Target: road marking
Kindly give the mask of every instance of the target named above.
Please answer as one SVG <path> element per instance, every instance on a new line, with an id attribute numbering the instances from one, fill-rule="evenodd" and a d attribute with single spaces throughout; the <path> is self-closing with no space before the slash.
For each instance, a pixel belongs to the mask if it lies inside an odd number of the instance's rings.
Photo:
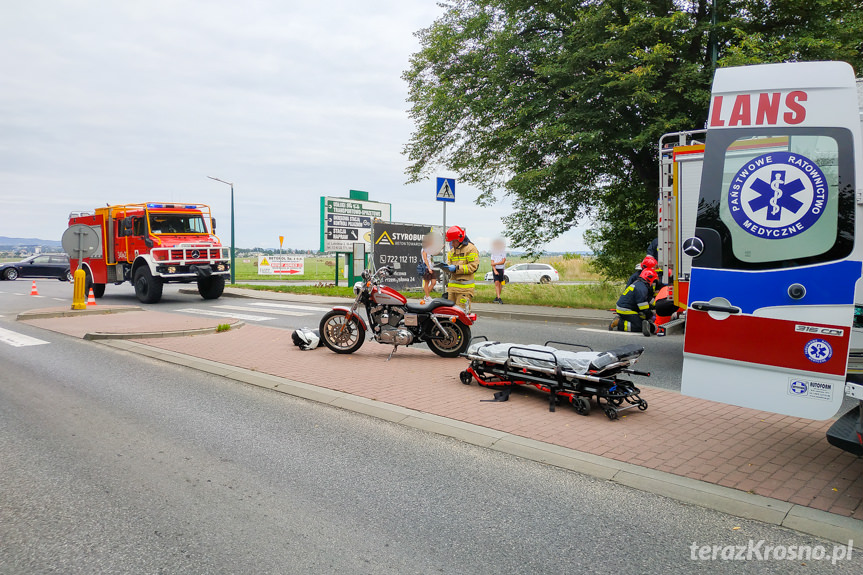
<path id="1" fill-rule="evenodd" d="M 273 308 L 279 308 L 312 311 L 330 311 L 332 308 L 324 307 L 319 307 L 303 305 L 289 304 L 266 303 L 260 302 L 253 303 L 249 305 L 255 306 Z"/>
<path id="2" fill-rule="evenodd" d="M 58 298 L 54 297 L 56 298 L 51 298 L 57 301 L 68 301 L 64 298 Z"/>
<path id="3" fill-rule="evenodd" d="M 0 328 L 0 342 L 16 347 L 34 346 L 37 345 L 48 344 L 49 342 L 12 331 Z"/>
<path id="4" fill-rule="evenodd" d="M 290 316 L 305 316 L 314 315 L 308 312 L 292 311 L 273 309 L 260 310 L 254 308 L 228 305 L 213 306 L 220 309 L 265 313 Z"/>
<path id="5" fill-rule="evenodd" d="M 275 320 L 276 318 L 272 317 L 258 316 L 227 312 L 221 312 L 213 310 L 199 309 L 190 309 L 180 309 L 175 311 L 186 313 L 226 318 L 240 319 L 246 321 L 262 321 Z"/>
<path id="6" fill-rule="evenodd" d="M 600 333 L 605 333 L 623 335 L 631 336 L 635 335 L 642 336 L 644 335 L 640 332 L 621 332 L 616 330 L 610 331 L 606 328 L 607 329 L 587 328 L 578 328 L 579 331 L 584 331 Z"/>

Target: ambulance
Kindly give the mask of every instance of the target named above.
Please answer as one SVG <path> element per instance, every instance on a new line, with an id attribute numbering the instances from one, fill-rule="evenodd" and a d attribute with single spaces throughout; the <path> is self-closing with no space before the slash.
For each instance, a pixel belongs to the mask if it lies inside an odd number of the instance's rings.
<path id="1" fill-rule="evenodd" d="M 851 66 L 841 62 L 804 62 L 725 68 L 715 71 L 707 129 L 697 143 L 683 142 L 683 147 L 703 144 L 699 187 L 691 230 L 680 228 L 677 247 L 690 259 L 673 271 L 687 279 L 685 303 L 688 307 L 684 352 L 682 388 L 683 394 L 765 411 L 818 420 L 832 419 L 841 409 L 854 405 L 827 433 L 830 444 L 863 456 L 863 386 L 857 374 L 848 372 L 851 349 L 863 350 L 863 332 L 854 328 L 855 302 L 863 302 L 863 159 L 861 133 L 861 91 Z"/>

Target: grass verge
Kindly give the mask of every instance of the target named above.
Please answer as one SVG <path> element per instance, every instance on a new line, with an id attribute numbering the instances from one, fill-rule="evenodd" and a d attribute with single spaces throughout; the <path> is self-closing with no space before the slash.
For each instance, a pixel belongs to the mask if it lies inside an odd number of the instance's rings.
<path id="1" fill-rule="evenodd" d="M 565 285 L 513 284 L 504 287 L 502 298 L 507 304 L 518 305 L 529 305 L 570 308 L 608 309 L 614 306 L 622 288 L 618 284 L 601 283 L 590 285 Z M 253 290 L 337 297 L 353 297 L 352 287 L 328 287 L 277 285 L 270 286 L 260 285 L 239 284 L 235 287 Z M 493 285 L 477 285 L 475 303 L 491 303 L 495 297 Z M 409 298 L 418 299 L 422 296 L 422 292 L 405 292 Z"/>

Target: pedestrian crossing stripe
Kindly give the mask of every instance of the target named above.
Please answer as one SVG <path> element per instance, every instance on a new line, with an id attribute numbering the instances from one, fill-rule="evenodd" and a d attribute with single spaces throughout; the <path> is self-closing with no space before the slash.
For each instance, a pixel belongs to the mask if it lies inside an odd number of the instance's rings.
<path id="1" fill-rule="evenodd" d="M 387 232 L 385 230 L 374 244 L 379 244 L 394 245 L 394 243 Z"/>
<path id="2" fill-rule="evenodd" d="M 23 347 L 47 344 L 50 342 L 5 329 L 0 328 L 0 343 L 8 344 L 14 347 Z"/>

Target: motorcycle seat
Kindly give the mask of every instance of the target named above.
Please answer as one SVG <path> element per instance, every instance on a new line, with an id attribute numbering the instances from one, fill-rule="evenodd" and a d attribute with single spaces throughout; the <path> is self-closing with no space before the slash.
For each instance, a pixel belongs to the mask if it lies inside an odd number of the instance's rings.
<path id="1" fill-rule="evenodd" d="M 428 313 L 439 307 L 454 306 L 454 302 L 448 299 L 439 298 L 435 298 L 425 304 L 416 304 L 409 302 L 405 305 L 407 310 L 412 313 Z"/>

